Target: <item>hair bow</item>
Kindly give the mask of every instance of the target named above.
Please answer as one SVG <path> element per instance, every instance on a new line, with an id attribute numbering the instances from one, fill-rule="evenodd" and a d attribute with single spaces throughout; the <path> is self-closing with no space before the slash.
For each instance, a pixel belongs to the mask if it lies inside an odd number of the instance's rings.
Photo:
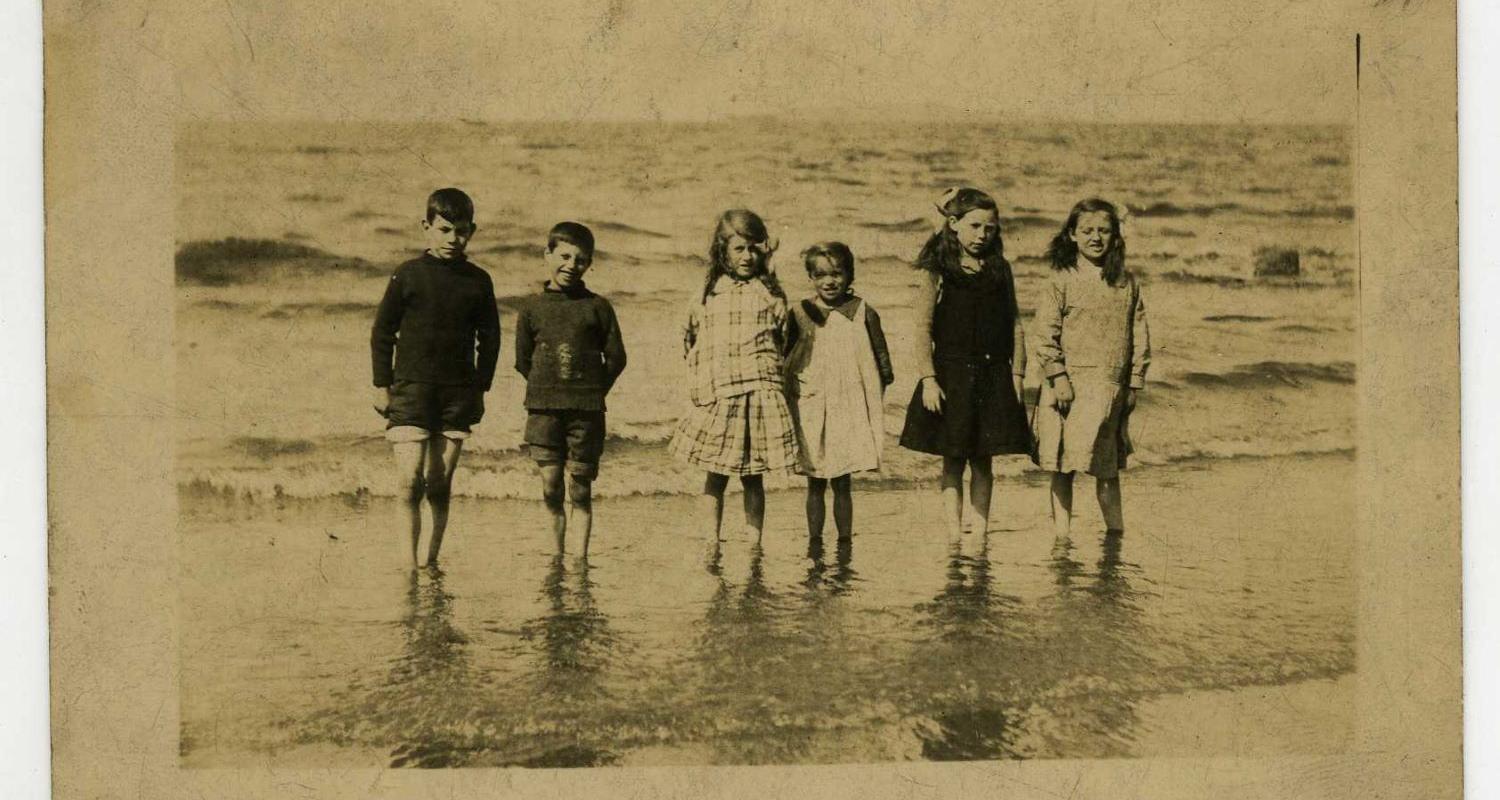
<path id="1" fill-rule="evenodd" d="M 957 195 L 960 191 L 961 187 L 956 186 L 948 188 L 941 197 L 934 204 L 938 212 L 938 218 L 935 230 L 936 233 L 941 234 L 946 227 L 949 214 L 947 207 Z"/>

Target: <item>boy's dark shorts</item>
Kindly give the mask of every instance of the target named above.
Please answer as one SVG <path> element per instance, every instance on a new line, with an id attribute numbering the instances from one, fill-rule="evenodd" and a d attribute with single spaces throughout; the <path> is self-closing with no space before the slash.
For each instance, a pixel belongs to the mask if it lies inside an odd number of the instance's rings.
<path id="1" fill-rule="evenodd" d="M 530 410 L 524 433 L 524 439 L 533 460 L 540 465 L 564 464 L 567 472 L 574 476 L 591 480 L 597 477 L 605 438 L 605 413 L 601 411 L 560 409 L 556 410 Z"/>
<path id="2" fill-rule="evenodd" d="M 393 441 L 421 441 L 433 434 L 440 434 L 447 438 L 458 440 L 467 438 L 473 425 L 481 420 L 484 413 L 483 392 L 476 387 L 464 385 L 453 385 L 397 380 L 390 388 L 390 402 L 386 413 L 387 423 L 387 438 Z"/>

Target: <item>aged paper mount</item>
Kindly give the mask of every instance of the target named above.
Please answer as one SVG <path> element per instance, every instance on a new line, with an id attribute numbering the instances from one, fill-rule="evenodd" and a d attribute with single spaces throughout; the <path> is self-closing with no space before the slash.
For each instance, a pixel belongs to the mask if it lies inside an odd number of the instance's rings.
<path id="1" fill-rule="evenodd" d="M 1454 7 L 1440 1 L 1220 7 L 1169 3 L 1124 3 L 1116 19 L 1081 3 L 1043 13 L 976 3 L 881 8 L 613 3 L 542 9 L 482 6 L 432 13 L 392 6 L 256 9 L 235 5 L 54 3 L 46 7 L 49 473 L 51 526 L 54 785 L 57 796 L 237 797 L 616 796 L 936 796 L 1004 793 L 1048 797 L 1444 797 L 1461 791 L 1457 383 L 1410 380 L 1413 374 L 1457 374 L 1456 142 L 1454 128 Z M 181 762 L 176 433 L 185 414 L 174 358 L 175 143 L 184 123 L 226 122 L 501 119 L 686 119 L 833 107 L 847 115 L 1010 113 L 1043 120 L 1152 122 L 1208 113 L 1217 104 L 1239 104 L 1247 122 L 1287 124 L 1351 95 L 1358 246 L 1355 701 L 1353 743 L 1341 754 L 1273 758 L 1110 759 L 812 766 L 431 770 L 183 767 Z M 934 94 L 963 88 L 968 60 L 923 58 L 933 29 L 1003 37 L 1008 29 L 1048 43 L 1031 83 L 1012 77 L 1008 103 L 933 102 Z M 1153 20 L 1185 51 L 1158 72 L 1141 73 Z M 984 91 L 1029 67 L 990 53 L 972 57 Z M 1336 39 L 1347 60 L 1310 55 Z"/>

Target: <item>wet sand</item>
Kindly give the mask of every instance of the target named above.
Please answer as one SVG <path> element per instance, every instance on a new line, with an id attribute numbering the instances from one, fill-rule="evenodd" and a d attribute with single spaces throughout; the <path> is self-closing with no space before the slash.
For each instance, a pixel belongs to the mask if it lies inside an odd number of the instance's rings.
<path id="1" fill-rule="evenodd" d="M 858 493 L 854 542 L 808 546 L 799 492 L 771 493 L 765 534 L 758 544 L 731 524 L 715 558 L 693 531 L 690 496 L 629 497 L 600 501 L 591 554 L 556 556 L 539 502 L 459 500 L 439 574 L 401 569 L 395 505 L 381 499 L 252 502 L 184 496 L 181 527 L 182 756 L 184 765 L 561 766 L 872 762 L 907 760 L 1234 755 L 1338 752 L 1350 738 L 1354 644 L 1352 455 L 1192 462 L 1126 473 L 1127 535 L 1105 538 L 1087 479 L 1079 484 L 1080 515 L 1071 544 L 1054 548 L 1040 474 L 999 484 L 990 529 L 951 547 L 941 530 L 935 491 L 894 489 Z"/>

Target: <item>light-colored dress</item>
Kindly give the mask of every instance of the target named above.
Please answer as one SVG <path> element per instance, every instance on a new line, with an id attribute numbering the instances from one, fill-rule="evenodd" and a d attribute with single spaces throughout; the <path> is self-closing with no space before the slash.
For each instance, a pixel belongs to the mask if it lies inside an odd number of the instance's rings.
<path id="1" fill-rule="evenodd" d="M 738 281 L 724 275 L 716 281 L 704 303 L 693 303 L 683 332 L 691 405 L 678 424 L 668 449 L 675 457 L 709 472 L 726 475 L 748 475 L 789 471 L 797 465 L 798 457 L 793 423 L 785 394 L 781 340 L 787 312 L 786 299 L 773 295 L 761 280 Z"/>
<path id="2" fill-rule="evenodd" d="M 1126 427 L 1126 388 L 1143 389 L 1150 358 L 1150 336 L 1139 285 L 1127 271 L 1114 286 L 1103 281 L 1098 268 L 1082 263 L 1078 268 L 1053 272 L 1036 317 L 1036 355 L 1048 380 L 1043 384 L 1036 413 L 1037 465 L 1051 472 L 1086 472 L 1098 478 L 1114 478 L 1124 466 L 1132 449 Z M 1067 374 L 1076 395 L 1065 417 L 1054 407 L 1053 380 Z"/>
<path id="3" fill-rule="evenodd" d="M 801 455 L 798 472 L 809 477 L 828 479 L 879 468 L 884 437 L 883 387 L 889 382 L 876 351 L 884 349 L 883 335 L 879 334 L 878 320 L 861 299 L 855 297 L 834 310 L 810 300 L 792 307 L 793 322 L 799 335 L 788 358 L 788 392 Z"/>

